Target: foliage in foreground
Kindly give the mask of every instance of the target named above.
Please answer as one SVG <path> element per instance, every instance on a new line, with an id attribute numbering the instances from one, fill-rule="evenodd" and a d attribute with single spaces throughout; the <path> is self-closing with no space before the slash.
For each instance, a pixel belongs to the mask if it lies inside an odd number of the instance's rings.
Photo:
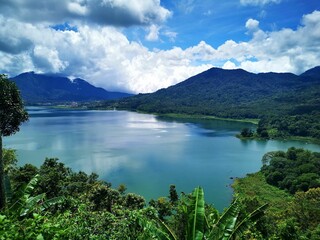
<path id="1" fill-rule="evenodd" d="M 264 216 L 255 227 L 255 231 L 260 233 L 263 238 L 261 239 L 292 239 L 313 240 L 320 239 L 320 188 L 308 188 L 305 192 L 299 191 L 292 193 L 287 190 L 283 190 L 275 186 L 268 184 L 267 178 L 262 171 L 254 174 L 248 174 L 245 178 L 237 179 L 233 185 L 235 191 L 243 201 L 243 206 L 245 211 L 251 211 L 251 209 L 262 204 L 266 203 L 270 204 Z M 277 156 L 277 152 L 270 152 L 265 155 L 263 159 L 264 164 L 271 164 L 272 158 Z M 312 155 L 316 155 L 316 153 L 311 153 L 305 150 L 289 149 L 286 153 L 299 152 L 307 152 Z M 293 173 L 296 168 L 292 168 Z M 286 177 L 285 172 L 283 177 Z M 262 168 L 264 169 L 266 165 Z"/>
<path id="2" fill-rule="evenodd" d="M 305 192 L 299 191 L 293 193 L 268 184 L 265 175 L 261 172 L 249 175 L 245 178 L 236 180 L 234 186 L 236 197 L 227 209 L 220 213 L 211 205 L 205 204 L 203 188 L 197 186 L 191 194 L 184 194 L 178 195 L 174 185 L 170 185 L 169 196 L 150 201 L 147 206 L 143 197 L 130 193 L 126 193 L 125 185 L 121 185 L 116 189 L 111 187 L 110 183 L 99 181 L 96 174 L 87 175 L 83 172 L 74 172 L 56 159 L 46 159 L 41 167 L 37 168 L 29 164 L 17 168 L 14 151 L 7 149 L 5 158 L 7 174 L 10 178 L 9 191 L 11 196 L 8 200 L 8 207 L 0 213 L 0 239 L 163 239 L 167 240 L 212 239 L 309 239 L 313 240 L 320 239 L 320 188 L 308 188 Z M 285 152 L 286 156 L 297 156 L 296 160 L 303 156 L 318 156 L 317 154 L 302 150 L 292 148 Z M 277 153 L 272 152 L 265 155 L 263 159 L 264 167 L 270 166 Z"/>
<path id="3" fill-rule="evenodd" d="M 0 73 L 0 209 L 4 208 L 6 203 L 5 190 L 5 177 L 2 149 L 2 136 L 9 136 L 19 131 L 19 128 L 22 123 L 28 120 L 28 115 L 24 108 L 22 100 L 19 91 L 17 87 L 13 82 L 9 81 L 6 75 Z"/>
<path id="4" fill-rule="evenodd" d="M 198 187 L 190 194 L 178 196 L 174 185 L 170 185 L 169 197 L 163 197 L 156 200 L 151 200 L 147 207 L 143 197 L 132 193 L 125 193 L 125 186 L 121 185 L 118 189 L 111 188 L 111 184 L 99 180 L 96 174 L 87 175 L 83 172 L 74 172 L 56 159 L 46 159 L 41 167 L 37 168 L 29 164 L 17 168 L 13 151 L 5 151 L 8 157 L 6 167 L 10 182 L 7 190 L 11 196 L 8 200 L 8 207 L 0 213 L 0 239 L 147 239 L 235 239 L 251 229 L 259 218 L 263 215 L 266 205 L 259 206 L 248 214 L 242 212 L 241 200 L 235 199 L 227 209 L 221 215 L 213 206 L 205 204 L 203 188 Z"/>

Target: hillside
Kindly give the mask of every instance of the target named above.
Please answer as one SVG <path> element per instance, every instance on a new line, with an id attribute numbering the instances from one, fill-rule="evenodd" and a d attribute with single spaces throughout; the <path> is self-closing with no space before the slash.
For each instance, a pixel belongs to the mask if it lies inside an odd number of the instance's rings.
<path id="1" fill-rule="evenodd" d="M 22 97 L 27 104 L 38 103 L 57 103 L 61 102 L 84 101 L 93 101 L 100 100 L 117 99 L 125 97 L 132 96 L 131 94 L 119 92 L 109 92 L 102 88 L 95 87 L 84 80 L 77 78 L 72 81 L 68 78 L 59 76 L 40 74 L 37 74 L 33 72 L 26 72 L 10 79 L 15 82 L 21 92 Z"/>
<path id="2" fill-rule="evenodd" d="M 217 68 L 213 68 L 190 78 L 178 84 L 151 94 L 141 94 L 113 103 L 106 103 L 105 107 L 112 104 L 118 108 L 128 109 L 156 113 L 175 113 L 192 114 L 211 115 L 219 117 L 244 118 L 259 118 L 267 113 L 270 114 L 288 113 L 301 110 L 303 106 L 308 107 L 308 111 L 316 110 L 320 110 L 320 75 L 317 67 L 299 76 L 289 73 L 266 73 L 254 74 L 240 69 L 232 70 L 225 70 Z"/>
<path id="3" fill-rule="evenodd" d="M 264 73 L 256 74 L 245 71 L 241 69 L 231 70 L 226 70 L 217 68 L 213 68 L 190 78 L 178 84 L 165 89 L 161 89 L 154 93 L 136 95 L 132 97 L 113 101 L 102 102 L 88 106 L 95 108 L 114 108 L 160 114 L 178 114 L 212 116 L 224 118 L 245 119 L 251 118 L 256 119 L 260 119 L 256 133 L 249 137 L 270 138 L 306 137 L 316 141 L 320 141 L 320 67 L 315 67 L 298 76 L 290 73 Z"/>

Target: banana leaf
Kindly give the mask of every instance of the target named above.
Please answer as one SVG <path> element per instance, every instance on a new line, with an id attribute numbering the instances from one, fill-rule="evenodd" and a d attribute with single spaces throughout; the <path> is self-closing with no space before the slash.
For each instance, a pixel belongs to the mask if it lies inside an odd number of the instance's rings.
<path id="1" fill-rule="evenodd" d="M 268 204 L 264 204 L 253 211 L 246 216 L 236 227 L 230 235 L 228 239 L 232 239 L 234 237 L 240 237 L 242 234 L 243 236 L 244 231 L 248 229 L 252 224 L 253 223 L 261 218 L 264 214 L 264 212 L 268 206 Z"/>
<path id="2" fill-rule="evenodd" d="M 193 190 L 189 203 L 188 208 L 188 224 L 187 239 L 190 240 L 199 240 L 203 239 L 205 227 L 205 211 L 204 192 L 202 188 L 198 187 Z"/>

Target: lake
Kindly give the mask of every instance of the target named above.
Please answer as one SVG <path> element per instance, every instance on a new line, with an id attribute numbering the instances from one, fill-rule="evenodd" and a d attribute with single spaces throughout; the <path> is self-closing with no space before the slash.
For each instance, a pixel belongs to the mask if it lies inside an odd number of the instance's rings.
<path id="1" fill-rule="evenodd" d="M 260 169 L 262 156 L 268 151 L 285 150 L 290 147 L 301 147 L 314 151 L 320 151 L 320 146 L 297 141 L 270 141 L 240 140 L 234 136 L 244 127 L 254 127 L 253 124 L 218 120 L 176 120 L 161 118 L 148 114 L 142 114 L 125 111 L 86 111 L 55 109 L 39 107 L 29 107 L 28 111 L 30 115 L 30 120 L 21 126 L 21 131 L 12 136 L 4 138 L 4 147 L 17 149 L 19 164 L 31 163 L 39 167 L 46 157 L 56 157 L 75 171 L 95 172 L 104 180 L 111 182 L 114 188 L 123 183 L 127 186 L 127 192 L 132 192 L 142 195 L 148 201 L 152 198 L 156 199 L 161 196 L 168 196 L 169 184 L 175 184 L 178 192 L 190 193 L 196 186 L 202 186 L 205 191 L 206 202 L 213 203 L 220 211 L 229 204 L 232 198 L 231 178 L 244 176 L 248 173 L 256 172 Z"/>

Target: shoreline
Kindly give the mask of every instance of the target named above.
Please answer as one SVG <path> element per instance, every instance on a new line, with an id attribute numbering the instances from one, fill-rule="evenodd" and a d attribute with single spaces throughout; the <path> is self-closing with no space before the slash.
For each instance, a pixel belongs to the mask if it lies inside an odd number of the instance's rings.
<path id="1" fill-rule="evenodd" d="M 84 106 L 57 105 L 36 105 L 40 107 L 45 107 L 58 109 L 75 110 L 81 110 L 85 111 L 96 110 L 106 110 L 127 111 L 134 112 L 144 114 L 151 114 L 161 118 L 161 117 L 165 118 L 174 119 L 183 119 L 188 120 L 186 119 L 203 120 L 215 120 L 235 122 L 251 123 L 252 124 L 257 125 L 260 119 L 244 119 L 224 118 L 206 115 L 189 114 L 177 113 L 160 113 L 140 111 L 125 109 L 101 108 L 98 107 L 96 108 L 88 108 Z M 314 138 L 308 137 L 294 136 L 290 136 L 283 138 L 266 138 L 268 139 L 252 136 L 254 137 L 241 137 L 240 133 L 235 135 L 235 137 L 241 140 L 245 140 L 266 141 L 270 140 L 287 141 L 302 141 L 306 143 L 306 144 L 310 143 L 320 145 L 320 140 Z M 29 105 L 25 107 L 33 107 Z"/>
<path id="2" fill-rule="evenodd" d="M 175 119 L 173 118 L 180 119 L 194 119 L 213 120 L 220 120 L 225 121 L 238 122 L 251 123 L 257 126 L 259 119 L 242 119 L 224 118 L 219 117 L 204 115 L 193 115 L 189 114 L 171 113 L 162 114 L 154 113 L 150 113 L 161 117 L 165 117 Z"/>
<path id="3" fill-rule="evenodd" d="M 314 138 L 308 137 L 293 136 L 289 136 L 285 138 L 266 138 L 268 139 L 252 136 L 254 137 L 243 137 L 239 134 L 237 134 L 234 136 L 238 138 L 238 139 L 246 141 L 247 140 L 264 141 L 274 140 L 279 141 L 296 141 L 305 142 L 307 145 L 308 143 L 313 144 L 320 145 L 320 140 Z"/>

